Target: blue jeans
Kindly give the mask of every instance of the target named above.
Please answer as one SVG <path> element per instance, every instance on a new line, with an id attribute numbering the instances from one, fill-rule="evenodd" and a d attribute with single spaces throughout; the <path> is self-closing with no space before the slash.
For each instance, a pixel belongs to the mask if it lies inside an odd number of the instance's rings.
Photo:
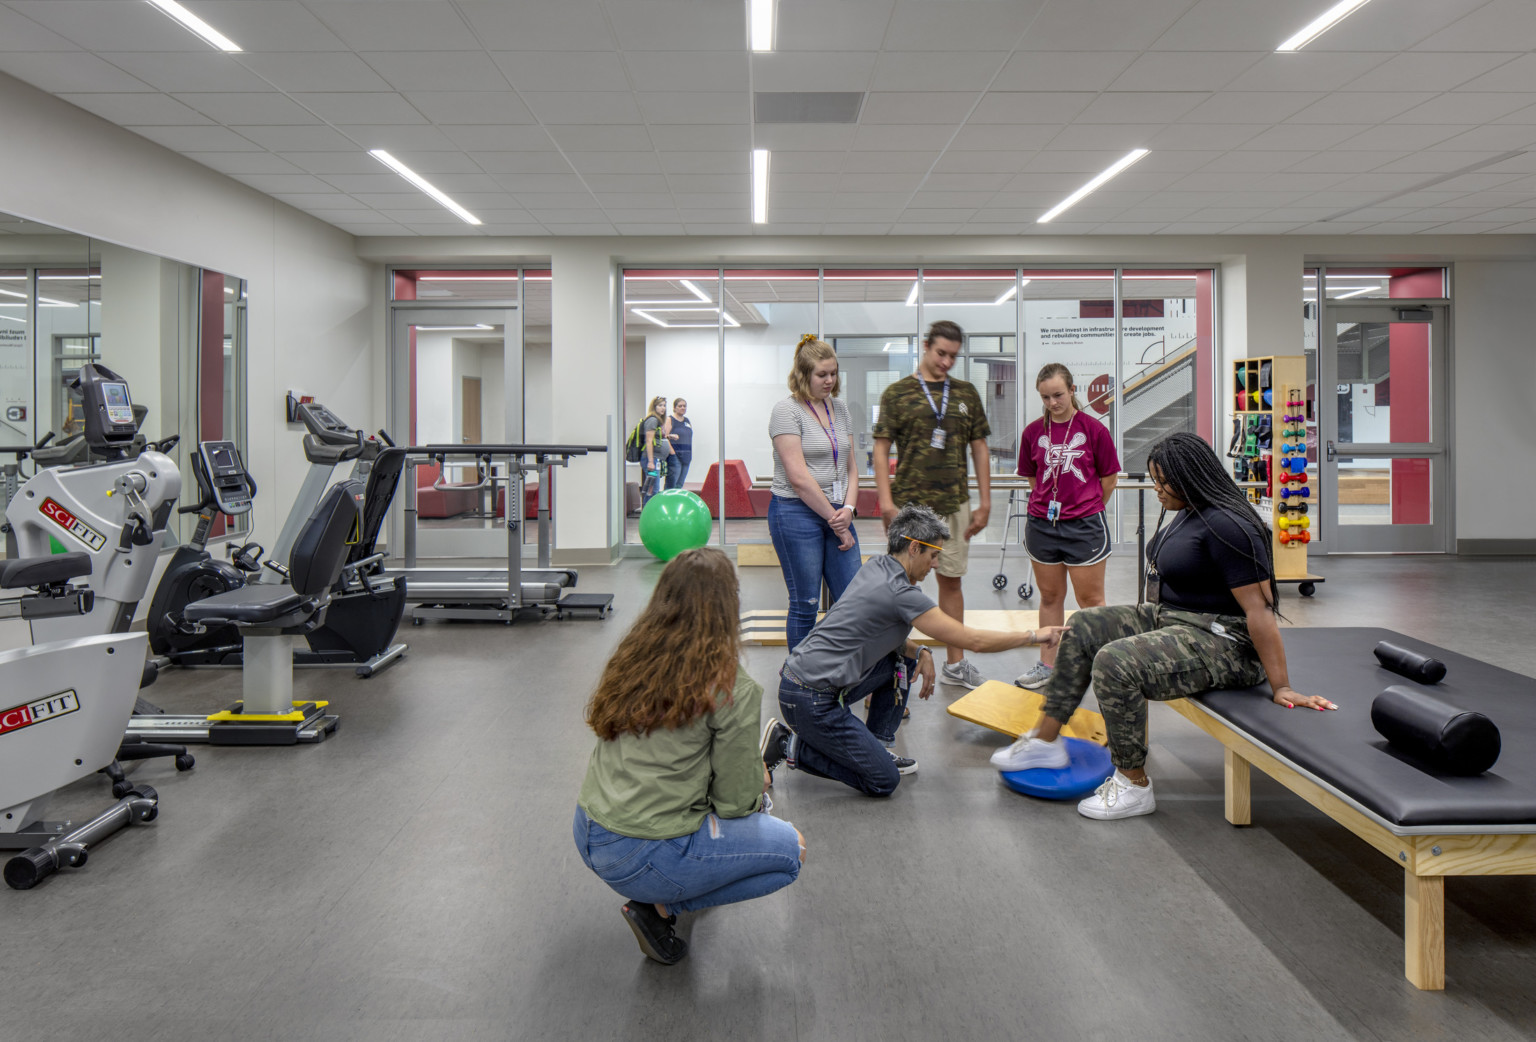
<path id="1" fill-rule="evenodd" d="M 801 870 L 797 832 L 790 824 L 762 812 L 725 820 L 709 813 L 695 833 L 671 839 L 650 840 L 627 837 L 602 828 L 578 804 L 573 821 L 574 842 L 584 863 L 615 891 L 628 900 L 664 905 L 670 915 L 764 896 L 793 883 Z"/>
<path id="2" fill-rule="evenodd" d="M 833 603 L 840 597 L 861 567 L 861 557 L 856 535 L 853 547 L 845 551 L 839 549 L 839 540 L 828 523 L 797 498 L 773 496 L 768 513 L 769 533 L 783 571 L 789 598 L 786 632 L 788 650 L 793 650 L 814 627 L 820 603 L 821 587 L 825 580 Z"/>
<path id="3" fill-rule="evenodd" d="M 641 463 L 643 477 L 641 489 L 642 501 L 646 502 L 666 487 L 666 476 L 670 457 L 658 456 L 655 460 L 656 471 L 653 473 L 650 462 L 646 457 L 642 457 Z"/>
<path id="4" fill-rule="evenodd" d="M 685 458 L 680 454 L 675 453 L 668 457 L 667 470 L 665 476 L 665 487 L 669 489 L 684 487 L 684 483 L 691 463 L 691 456 Z"/>
<path id="5" fill-rule="evenodd" d="M 896 665 L 901 656 L 894 654 L 883 657 L 859 682 L 842 694 L 811 689 L 782 671 L 778 697 L 785 724 L 796 734 L 790 750 L 795 769 L 844 783 L 871 796 L 887 796 L 894 792 L 901 778 L 886 744 L 893 741 L 901 720 L 907 693 L 896 686 Z M 871 699 L 867 722 L 859 720 L 848 706 L 857 705 L 867 694 Z M 906 677 L 911 678 L 916 665 L 915 660 L 905 659 Z"/>

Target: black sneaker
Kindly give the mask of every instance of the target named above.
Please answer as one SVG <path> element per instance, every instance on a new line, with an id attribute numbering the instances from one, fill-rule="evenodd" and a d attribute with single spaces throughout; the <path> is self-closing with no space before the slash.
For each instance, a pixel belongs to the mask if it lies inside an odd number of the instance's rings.
<path id="1" fill-rule="evenodd" d="M 773 771 L 787 760 L 792 733 L 789 728 L 776 718 L 771 718 L 763 730 L 760 746 L 760 750 L 765 768 L 769 771 L 771 777 Z"/>
<path id="2" fill-rule="evenodd" d="M 892 759 L 898 770 L 899 774 L 904 776 L 917 773 L 918 768 L 918 764 L 915 759 L 892 754 Z"/>
<path id="3" fill-rule="evenodd" d="M 635 936 L 641 950 L 648 958 L 666 965 L 675 964 L 687 955 L 687 943 L 676 935 L 673 929 L 676 919 L 675 915 L 662 917 L 651 904 L 631 901 L 622 907 L 621 912 Z"/>

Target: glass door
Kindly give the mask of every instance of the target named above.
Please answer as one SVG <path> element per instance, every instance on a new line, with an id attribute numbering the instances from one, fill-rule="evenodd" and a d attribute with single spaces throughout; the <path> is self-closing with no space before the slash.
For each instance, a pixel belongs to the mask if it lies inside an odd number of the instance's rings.
<path id="1" fill-rule="evenodd" d="M 399 443 L 419 446 L 512 443 L 524 441 L 522 323 L 518 305 L 467 309 L 398 307 L 393 310 L 391 432 Z M 413 469 L 418 491 L 417 552 L 421 558 L 452 557 L 505 559 L 508 548 L 505 523 L 509 475 L 501 458 L 487 465 L 470 457 L 449 458 L 445 466 L 422 464 Z M 405 495 L 396 497 L 396 510 L 403 508 Z"/>
<path id="2" fill-rule="evenodd" d="M 1406 302 L 1326 306 L 1322 316 L 1319 389 L 1334 388 L 1333 403 L 1326 394 L 1316 403 L 1321 441 L 1321 502 L 1327 552 L 1447 552 L 1449 545 L 1446 443 L 1446 306 Z"/>

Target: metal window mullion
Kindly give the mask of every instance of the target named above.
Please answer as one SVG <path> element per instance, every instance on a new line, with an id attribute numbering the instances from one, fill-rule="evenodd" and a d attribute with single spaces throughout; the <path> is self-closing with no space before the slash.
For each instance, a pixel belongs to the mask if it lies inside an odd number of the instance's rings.
<path id="1" fill-rule="evenodd" d="M 719 477 L 717 484 L 717 497 L 719 528 L 719 546 L 726 546 L 725 470 L 725 386 L 725 310 L 723 266 L 717 268 L 717 434 Z"/>

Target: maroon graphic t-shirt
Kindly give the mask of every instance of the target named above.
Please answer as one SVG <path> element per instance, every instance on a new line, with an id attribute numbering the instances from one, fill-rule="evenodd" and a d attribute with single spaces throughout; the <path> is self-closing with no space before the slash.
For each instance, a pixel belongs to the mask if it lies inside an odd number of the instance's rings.
<path id="1" fill-rule="evenodd" d="M 1047 422 L 1043 417 L 1026 425 L 1020 444 L 1018 474 L 1033 480 L 1027 511 L 1031 517 L 1047 518 L 1049 501 L 1056 500 L 1062 504 L 1060 519 L 1067 520 L 1091 516 L 1105 510 L 1100 478 L 1118 474 L 1120 464 L 1109 429 L 1105 424 L 1078 411 L 1065 423 Z"/>

